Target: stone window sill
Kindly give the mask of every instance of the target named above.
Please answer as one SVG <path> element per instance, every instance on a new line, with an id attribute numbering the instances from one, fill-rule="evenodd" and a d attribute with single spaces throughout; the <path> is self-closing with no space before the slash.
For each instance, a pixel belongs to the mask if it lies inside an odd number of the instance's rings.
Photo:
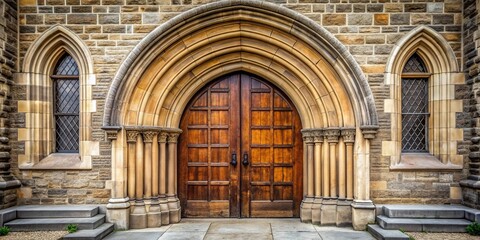
<path id="1" fill-rule="evenodd" d="M 91 166 L 85 166 L 85 163 L 81 159 L 80 155 L 77 153 L 53 153 L 48 156 L 37 163 L 30 165 L 23 165 L 18 167 L 22 170 L 80 170 L 91 169 Z"/>
<path id="2" fill-rule="evenodd" d="M 449 171 L 462 170 L 463 166 L 450 163 L 443 163 L 438 159 L 432 155 L 428 153 L 403 153 L 401 157 L 400 163 L 390 166 L 390 170 L 418 170 L 441 171 Z"/>

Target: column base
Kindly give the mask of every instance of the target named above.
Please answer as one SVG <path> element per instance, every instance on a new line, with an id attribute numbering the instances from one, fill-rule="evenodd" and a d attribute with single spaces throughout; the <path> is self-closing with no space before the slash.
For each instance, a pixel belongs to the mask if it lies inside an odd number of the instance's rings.
<path id="1" fill-rule="evenodd" d="M 312 208 L 314 200 L 314 198 L 312 197 L 306 197 L 302 202 L 300 208 L 300 218 L 302 222 L 308 222 L 308 223 L 312 221 Z"/>
<path id="2" fill-rule="evenodd" d="M 312 206 L 312 224 L 320 225 L 321 223 L 321 212 L 322 202 L 322 198 L 315 198 L 314 202 Z"/>
<path id="3" fill-rule="evenodd" d="M 145 205 L 142 200 L 142 202 L 136 202 L 130 215 L 130 228 L 133 229 L 142 229 L 147 227 L 147 216 L 146 212 Z"/>
<path id="4" fill-rule="evenodd" d="M 170 224 L 170 220 L 168 202 L 166 198 L 161 198 L 160 201 L 160 205 L 161 219 L 162 225 L 166 225 Z"/>
<path id="5" fill-rule="evenodd" d="M 338 200 L 337 204 L 336 217 L 336 226 L 340 227 L 351 226 L 352 222 L 352 206 L 351 208 L 352 201 L 344 200 Z"/>
<path id="6" fill-rule="evenodd" d="M 175 197 L 168 197 L 169 218 L 169 223 L 176 223 L 180 222 L 181 218 L 181 209 L 179 201 L 179 199 Z"/>
<path id="7" fill-rule="evenodd" d="M 150 228 L 159 227 L 162 225 L 161 216 L 160 206 L 158 200 L 159 199 L 153 198 L 151 202 L 151 204 L 149 210 L 147 214 L 147 227 Z"/>
<path id="8" fill-rule="evenodd" d="M 114 224 L 114 228 L 118 230 L 128 230 L 129 228 L 130 203 L 128 197 L 126 198 L 114 198 L 110 199 L 108 204 L 107 205 L 107 222 L 113 223 Z"/>
<path id="9" fill-rule="evenodd" d="M 323 199 L 321 211 L 321 225 L 336 225 L 336 218 L 337 204 L 337 200 L 335 199 Z"/>
<path id="10" fill-rule="evenodd" d="M 367 229 L 367 224 L 376 222 L 375 221 L 375 206 L 374 206 L 372 201 L 368 200 L 354 200 L 351 206 L 352 206 L 352 225 L 355 231 L 356 230 L 363 231 Z"/>

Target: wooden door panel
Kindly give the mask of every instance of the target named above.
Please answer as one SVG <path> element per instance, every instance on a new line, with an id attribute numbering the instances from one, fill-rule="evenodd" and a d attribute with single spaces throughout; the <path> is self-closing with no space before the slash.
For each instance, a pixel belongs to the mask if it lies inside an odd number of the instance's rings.
<path id="1" fill-rule="evenodd" d="M 248 75 L 242 75 L 241 79 L 242 89 L 242 123 L 242 150 L 248 153 L 251 157 L 251 164 L 242 169 L 242 197 L 249 196 L 249 201 L 242 200 L 242 215 L 253 217 L 291 217 L 299 215 L 299 201 L 301 197 L 301 182 L 299 177 L 302 158 L 301 149 L 299 151 L 297 142 L 301 142 L 301 137 L 294 132 L 300 132 L 300 122 L 297 114 L 291 103 L 286 100 L 279 91 L 258 79 Z"/>
<path id="2" fill-rule="evenodd" d="M 238 91 L 234 88 L 238 86 L 238 76 L 230 76 L 218 81 L 200 92 L 189 105 L 181 123 L 181 127 L 184 131 L 180 138 L 179 163 L 179 195 L 182 206 L 182 214 L 187 217 L 228 217 L 238 215 L 238 176 L 238 170 L 230 165 L 231 152 L 239 152 L 237 140 L 238 130 Z"/>
<path id="3" fill-rule="evenodd" d="M 221 78 L 200 92 L 189 105 L 181 121 L 181 127 L 184 131 L 180 138 L 179 167 L 179 195 L 181 202 L 183 215 L 187 217 L 290 217 L 299 216 L 299 208 L 302 197 L 302 147 L 299 116 L 293 105 L 274 87 L 251 75 L 241 73 L 237 73 Z M 232 153 L 237 155 L 237 167 L 231 166 Z M 243 164 L 244 157 L 248 160 L 248 165 Z"/>

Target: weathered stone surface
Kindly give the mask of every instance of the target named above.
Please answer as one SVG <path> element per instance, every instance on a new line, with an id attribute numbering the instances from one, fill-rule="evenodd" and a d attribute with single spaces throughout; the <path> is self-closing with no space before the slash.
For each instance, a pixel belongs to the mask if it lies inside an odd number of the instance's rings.
<path id="1" fill-rule="evenodd" d="M 420 172 L 410 173 L 389 171 L 390 159 L 382 155 L 381 140 L 391 140 L 391 116 L 384 113 L 384 102 L 389 99 L 390 88 L 385 77 L 385 66 L 395 44 L 413 28 L 422 24 L 429 25 L 445 39 L 457 57 L 458 64 L 464 67 L 471 83 L 465 88 L 457 88 L 454 98 L 464 102 L 464 113 L 459 113 L 455 124 L 470 133 L 473 116 L 478 117 L 475 94 L 479 88 L 475 82 L 479 82 L 478 75 L 476 40 L 474 34 L 477 27 L 475 23 L 477 8 L 474 1 L 369 1 L 363 0 L 341 1 L 314 0 L 286 1 L 272 1 L 285 6 L 316 21 L 335 36 L 361 66 L 373 95 L 379 118 L 380 129 L 376 140 L 372 141 L 371 160 L 372 197 L 375 201 L 430 202 L 443 203 L 448 201 L 448 184 L 458 182 L 466 177 L 468 171 L 442 173 L 435 176 Z M 105 100 L 114 77 L 120 65 L 135 46 L 152 31 L 168 20 L 207 1 L 131 0 L 44 0 L 41 7 L 36 7 L 37 1 L 22 0 L 19 7 L 18 20 L 20 34 L 16 37 L 10 37 L 9 41 L 18 42 L 18 57 L 15 49 L 0 55 L 2 66 L 0 77 L 6 83 L 14 81 L 8 72 L 14 72 L 16 64 L 22 68 L 26 52 L 35 40 L 53 24 L 64 24 L 82 40 L 91 55 L 92 66 L 95 78 L 91 96 L 97 103 L 96 112 L 92 114 L 93 124 L 92 139 L 102 142 L 99 155 L 92 158 L 93 170 L 54 172 L 42 171 L 38 173 L 18 170 L 18 159 L 28 148 L 23 141 L 18 139 L 19 134 L 17 129 L 8 133 L 12 159 L 11 165 L 15 175 L 25 180 L 21 203 L 40 204 L 62 202 L 83 204 L 105 202 L 110 196 L 109 184 L 104 183 L 112 178 L 110 145 L 104 142 L 104 132 L 100 129 Z M 26 100 L 29 90 L 20 86 L 11 92 L 13 98 L 5 100 L 13 106 L 12 113 L 0 115 L 0 128 L 5 123 L 17 128 L 24 128 L 29 121 L 26 113 L 18 112 L 17 101 Z M 458 141 L 458 150 L 467 160 L 470 151 L 478 151 L 465 133 L 465 141 Z M 464 190 L 465 199 L 479 204 L 474 191 Z M 15 29 L 3 29 L 14 32 L 2 34 L 1 27 L 9 24 L 0 24 L 0 43 L 9 35 L 16 36 Z M 426 189 L 423 195 L 411 191 L 420 185 Z M 8 11 L 16 16 L 16 7 Z M 16 20 L 8 19 L 8 23 L 15 25 Z M 1 116 L 10 116 L 8 121 Z M 28 190 L 32 190 L 30 199 Z"/>
<path id="2" fill-rule="evenodd" d="M 323 25 L 345 25 L 346 23 L 346 15 L 344 14 L 324 14 L 323 17 L 322 21 Z"/>

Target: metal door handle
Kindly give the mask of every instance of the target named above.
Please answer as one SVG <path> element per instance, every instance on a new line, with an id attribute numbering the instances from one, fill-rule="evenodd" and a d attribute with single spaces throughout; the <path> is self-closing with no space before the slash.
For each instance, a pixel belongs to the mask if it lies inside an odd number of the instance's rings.
<path id="1" fill-rule="evenodd" d="M 237 157 L 235 152 L 233 152 L 232 155 L 232 159 L 230 163 L 232 165 L 235 167 L 237 164 Z"/>
<path id="2" fill-rule="evenodd" d="M 243 156 L 243 160 L 242 163 L 245 167 L 246 166 L 249 164 L 248 158 L 248 154 L 246 151 Z"/>

